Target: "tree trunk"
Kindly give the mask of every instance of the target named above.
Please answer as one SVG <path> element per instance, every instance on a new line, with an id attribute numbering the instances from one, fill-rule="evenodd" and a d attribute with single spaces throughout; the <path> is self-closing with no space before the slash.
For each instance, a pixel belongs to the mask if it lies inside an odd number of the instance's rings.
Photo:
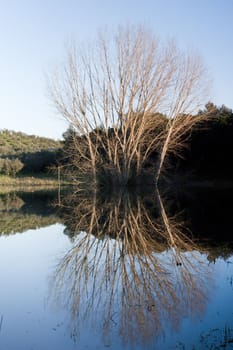
<path id="1" fill-rule="evenodd" d="M 168 132 L 164 143 L 161 151 L 159 154 L 159 155 L 156 168 L 155 178 L 155 182 L 156 186 L 158 186 L 158 182 L 161 174 L 162 168 L 164 164 L 165 158 L 166 157 L 169 145 L 169 144 L 173 130 L 174 124 L 174 122 L 173 122 L 170 127 Z"/>

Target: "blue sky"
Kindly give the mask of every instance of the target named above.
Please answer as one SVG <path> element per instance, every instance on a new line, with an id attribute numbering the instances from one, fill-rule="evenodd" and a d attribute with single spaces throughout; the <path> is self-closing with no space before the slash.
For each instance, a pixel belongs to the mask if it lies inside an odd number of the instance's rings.
<path id="1" fill-rule="evenodd" d="M 107 25 L 112 28 L 120 24 L 147 24 L 155 34 L 164 39 L 171 37 L 175 38 L 179 47 L 197 49 L 202 56 L 213 80 L 213 85 L 211 93 L 211 100 L 218 105 L 224 104 L 233 109 L 233 19 L 233 0 L 104 0 L 0 0 L 0 129 L 9 129 L 49 137 L 60 138 L 68 126 L 55 111 L 47 95 L 45 75 L 64 60 L 65 52 L 65 43 L 71 39 L 84 41 L 93 37 L 98 29 Z"/>

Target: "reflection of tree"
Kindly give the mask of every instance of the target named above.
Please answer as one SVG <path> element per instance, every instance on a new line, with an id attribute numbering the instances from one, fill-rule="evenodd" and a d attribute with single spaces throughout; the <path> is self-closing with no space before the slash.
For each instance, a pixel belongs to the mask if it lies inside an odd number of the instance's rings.
<path id="1" fill-rule="evenodd" d="M 190 313 L 198 314 L 202 311 L 205 304 L 204 281 L 206 277 L 204 266 L 201 262 L 201 255 L 197 253 L 195 245 L 182 231 L 182 226 L 176 217 L 168 218 L 159 194 L 157 206 L 148 211 L 143 201 L 137 195 L 132 199 L 127 192 L 116 196 L 112 202 L 108 201 L 100 203 L 95 195 L 93 199 L 83 198 L 76 200 L 77 206 L 72 207 L 70 214 L 69 228 L 79 234 L 75 237 L 73 247 L 66 254 L 57 266 L 51 286 L 59 302 L 63 303 L 70 312 L 73 323 L 74 333 L 78 331 L 79 322 L 91 322 L 94 326 L 99 325 L 106 340 L 114 331 L 118 331 L 124 341 L 136 342 L 149 340 L 156 335 L 161 335 L 168 324 L 176 329 L 184 316 Z M 161 215 L 155 216 L 151 215 L 156 208 Z M 70 200 L 74 205 L 74 197 Z"/>

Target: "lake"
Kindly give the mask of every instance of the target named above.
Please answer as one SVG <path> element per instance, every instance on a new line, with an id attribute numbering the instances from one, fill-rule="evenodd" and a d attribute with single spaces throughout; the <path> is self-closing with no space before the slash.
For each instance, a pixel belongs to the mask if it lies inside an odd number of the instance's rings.
<path id="1" fill-rule="evenodd" d="M 233 286 L 232 189 L 194 188 L 162 195 L 151 190 L 142 194 L 121 191 L 107 195 L 75 193 L 74 189 L 61 193 L 61 199 L 54 191 L 14 192 L 0 194 L 0 350 L 71 349 L 233 349 Z"/>

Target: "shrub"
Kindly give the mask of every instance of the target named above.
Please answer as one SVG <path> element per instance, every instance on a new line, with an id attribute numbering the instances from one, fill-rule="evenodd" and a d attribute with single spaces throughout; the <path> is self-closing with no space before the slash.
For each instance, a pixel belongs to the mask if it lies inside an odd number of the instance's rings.
<path id="1" fill-rule="evenodd" d="M 24 166 L 24 165 L 20 160 L 16 158 L 17 159 L 11 159 L 5 158 L 7 159 L 0 159 L 0 173 L 1 173 L 8 176 L 14 176 L 19 172 L 21 171 Z"/>

